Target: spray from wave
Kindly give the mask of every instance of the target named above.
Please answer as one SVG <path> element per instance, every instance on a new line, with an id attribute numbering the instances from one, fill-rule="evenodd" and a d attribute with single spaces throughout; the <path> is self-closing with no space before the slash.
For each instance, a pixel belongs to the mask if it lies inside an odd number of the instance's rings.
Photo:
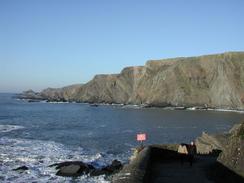
<path id="1" fill-rule="evenodd" d="M 0 125 L 0 133 L 4 133 L 9 132 L 16 130 L 23 129 L 24 127 L 23 126 L 13 125 Z"/>
<path id="2" fill-rule="evenodd" d="M 2 137 L 0 140 L 0 164 L 1 162 L 0 171 L 0 182 L 31 182 L 35 181 L 42 182 L 74 182 L 74 179 L 56 176 L 56 171 L 54 167 L 47 167 L 54 163 L 65 161 L 72 161 L 77 160 L 92 164 L 97 167 L 105 166 L 110 163 L 114 159 L 116 158 L 121 160 L 120 157 L 116 157 L 111 154 L 95 153 L 87 151 L 82 148 L 78 148 L 74 149 L 70 148 L 58 143 L 50 141 L 31 140 L 23 139 L 17 139 Z M 104 176 L 92 177 L 88 175 L 84 175 L 75 179 L 79 182 L 95 183 L 99 182 L 108 182 Z M 12 170 L 21 166 L 27 166 L 28 170 L 22 173 Z"/>

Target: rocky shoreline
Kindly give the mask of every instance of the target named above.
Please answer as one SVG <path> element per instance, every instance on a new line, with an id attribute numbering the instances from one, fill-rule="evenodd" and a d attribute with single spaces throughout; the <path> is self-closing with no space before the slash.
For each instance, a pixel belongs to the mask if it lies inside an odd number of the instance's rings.
<path id="1" fill-rule="evenodd" d="M 31 103 L 39 102 L 44 103 L 62 104 L 67 103 L 74 103 L 87 104 L 91 106 L 97 106 L 95 107 L 102 106 L 113 106 L 125 108 L 159 108 L 167 110 L 180 110 L 199 111 L 212 111 L 229 112 L 233 112 L 244 113 L 244 109 L 224 108 L 215 108 L 196 106 L 177 106 L 167 105 L 163 106 L 153 105 L 143 104 L 135 105 L 119 103 L 93 103 L 89 102 L 89 103 L 78 101 L 66 100 L 62 99 L 56 100 L 41 98 L 32 97 L 26 96 L 22 94 L 17 94 L 14 98 L 25 101 Z"/>

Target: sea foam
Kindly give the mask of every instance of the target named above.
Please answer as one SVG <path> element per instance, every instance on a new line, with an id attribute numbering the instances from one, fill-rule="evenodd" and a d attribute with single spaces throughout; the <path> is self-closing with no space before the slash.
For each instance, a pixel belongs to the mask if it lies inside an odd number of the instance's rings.
<path id="1" fill-rule="evenodd" d="M 73 149 L 52 141 L 31 140 L 23 139 L 17 139 L 2 137 L 0 140 L 0 160 L 1 164 L 0 169 L 0 182 L 55 182 L 71 182 L 74 180 L 72 178 L 60 177 L 55 175 L 56 171 L 54 167 L 49 167 L 49 165 L 60 162 L 67 161 L 82 161 L 88 163 L 90 163 L 99 168 L 107 165 L 111 163 L 114 158 L 119 158 L 112 155 L 100 153 L 92 153 L 81 148 L 77 148 Z M 99 182 L 108 182 L 103 175 L 96 177 L 91 177 L 88 175 L 84 175 L 76 178 L 78 182 L 96 183 Z M 21 166 L 26 166 L 30 169 L 22 173 L 12 170 Z"/>
<path id="2" fill-rule="evenodd" d="M 22 129 L 25 128 L 23 126 L 11 125 L 0 125 L 0 133 L 6 132 L 10 132 L 10 131 Z"/>

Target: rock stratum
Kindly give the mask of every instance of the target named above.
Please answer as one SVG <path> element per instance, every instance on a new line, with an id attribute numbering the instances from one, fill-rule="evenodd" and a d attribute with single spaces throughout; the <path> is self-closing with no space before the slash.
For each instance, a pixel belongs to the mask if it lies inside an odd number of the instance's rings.
<path id="1" fill-rule="evenodd" d="M 57 89 L 46 89 L 38 93 L 28 91 L 32 99 L 39 98 L 50 100 L 59 100 L 94 103 L 109 103 L 134 104 L 161 107 L 172 106 L 195 107 L 193 106 L 226 109 L 244 109 L 244 52 L 227 52 L 222 54 L 209 55 L 194 57 L 183 57 L 159 60 L 151 60 L 146 62 L 145 66 L 128 67 L 123 69 L 120 74 L 97 75 L 90 81 L 83 85 L 74 85 Z M 21 95 L 28 98 L 28 92 Z"/>

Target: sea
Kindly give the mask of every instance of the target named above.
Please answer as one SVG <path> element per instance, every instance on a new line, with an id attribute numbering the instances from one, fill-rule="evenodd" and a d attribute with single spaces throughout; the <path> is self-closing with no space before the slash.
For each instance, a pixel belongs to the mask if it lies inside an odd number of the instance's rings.
<path id="1" fill-rule="evenodd" d="M 147 138 L 144 145 L 163 143 L 189 143 L 204 132 L 211 133 L 219 133 L 226 132 L 235 124 L 244 119 L 244 113 L 232 111 L 178 110 L 155 108 L 141 108 L 137 106 L 101 105 L 97 107 L 82 103 L 62 103 L 30 102 L 14 98 L 14 94 L 0 93 L 0 182 L 17 182 L 21 183 L 26 182 L 71 182 L 98 183 L 111 182 L 108 178 L 104 176 L 90 177 L 89 175 L 85 175 L 75 178 L 60 177 L 55 175 L 56 171 L 54 167 L 49 167 L 49 165 L 60 162 L 77 160 L 92 164 L 98 168 L 106 166 L 116 159 L 124 163 L 128 163 L 128 159 L 132 154 L 133 149 L 140 144 L 136 140 L 137 133 L 146 133 Z M 22 172 L 12 170 L 21 166 L 26 166 L 30 169 Z"/>

